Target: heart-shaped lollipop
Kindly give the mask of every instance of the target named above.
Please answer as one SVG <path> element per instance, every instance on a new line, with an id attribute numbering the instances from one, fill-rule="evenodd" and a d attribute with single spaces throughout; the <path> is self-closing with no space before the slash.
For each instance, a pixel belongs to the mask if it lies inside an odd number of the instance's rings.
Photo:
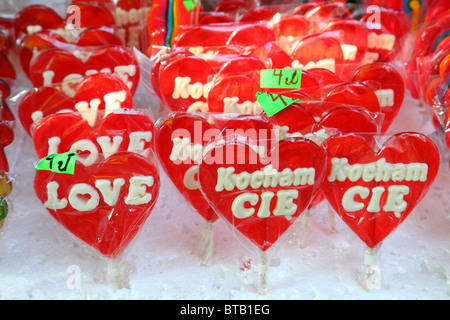
<path id="1" fill-rule="evenodd" d="M 81 50 L 74 53 L 56 48 L 50 48 L 40 53 L 30 61 L 30 79 L 34 87 L 47 86 L 54 86 L 60 88 L 67 96 L 74 96 L 76 85 L 85 77 L 97 73 L 110 73 L 120 78 L 127 86 L 133 95 L 139 83 L 140 72 L 138 62 L 132 51 L 122 46 L 106 46 L 97 48 L 93 51 Z"/>
<path id="2" fill-rule="evenodd" d="M 115 20 L 113 15 L 105 6 L 87 3 L 79 3 L 75 9 L 71 11 L 66 18 L 62 18 L 58 13 L 48 6 L 42 5 L 31 5 L 24 8 L 17 13 L 14 20 L 14 30 L 16 38 L 20 40 L 25 36 L 42 31 L 54 30 L 65 36 L 70 36 L 74 30 L 88 28 L 92 28 L 104 26 L 111 27 L 115 25 Z"/>
<path id="3" fill-rule="evenodd" d="M 100 160 L 87 167 L 77 161 L 75 165 L 74 174 L 65 174 L 42 170 L 37 170 L 34 183 L 34 188 L 37 196 L 51 215 L 64 227 L 71 233 L 108 258 L 116 258 L 122 253 L 140 230 L 151 213 L 159 193 L 160 182 L 158 169 L 151 159 L 143 157 L 135 153 L 125 152 L 119 152 L 109 157 L 105 160 Z"/>
<path id="4" fill-rule="evenodd" d="M 329 70 L 336 74 L 339 78 L 342 75 L 344 58 L 343 52 L 339 40 L 331 36 L 319 34 L 312 34 L 301 39 L 293 51 L 292 56 L 292 67 L 297 68 L 306 69 L 306 70 L 314 68 L 324 68 Z"/>
<path id="5" fill-rule="evenodd" d="M 32 126 L 37 124 L 44 118 L 49 115 L 61 112 L 80 112 L 86 119 L 91 118 L 90 122 L 93 126 L 97 116 L 97 112 L 110 112 L 114 109 L 129 109 L 133 108 L 133 98 L 129 89 L 118 77 L 105 73 L 98 73 L 86 77 L 78 84 L 74 97 L 69 97 L 61 90 L 51 87 L 45 87 L 33 88 L 25 94 L 19 104 L 18 111 L 21 123 L 27 133 L 31 136 Z"/>
<path id="6" fill-rule="evenodd" d="M 402 38 L 409 32 L 408 25 L 409 18 L 406 13 L 388 9 L 381 7 L 377 7 L 377 11 L 375 14 L 378 19 L 374 19 L 374 11 L 369 11 L 361 17 L 360 22 L 364 24 L 368 30 L 367 55 L 368 62 L 390 62 L 395 56 L 401 46 Z"/>
<path id="7" fill-rule="evenodd" d="M 380 113 L 381 110 L 378 98 L 374 91 L 367 86 L 361 83 L 349 82 L 351 83 L 343 83 L 336 86 L 330 90 L 324 100 L 325 101 L 344 104 L 351 106 L 358 106 L 367 110 L 372 113 Z"/>
<path id="8" fill-rule="evenodd" d="M 332 32 L 334 31 L 339 32 L 339 38 L 341 41 L 341 47 L 343 52 L 345 65 L 343 78 L 346 79 L 348 75 L 352 75 L 360 65 L 366 54 L 368 45 L 366 29 L 358 22 L 353 20 L 344 19 L 340 20 L 336 20 L 329 23 L 323 32 Z"/>
<path id="9" fill-rule="evenodd" d="M 99 123 L 98 127 L 92 127 L 87 120 L 76 114 L 70 113 L 62 113 L 50 115 L 42 120 L 35 128 L 33 132 L 33 140 L 36 152 L 39 158 L 43 158 L 49 155 L 71 151 L 81 153 L 78 157 L 80 163 L 89 166 L 95 163 L 99 157 L 103 157 L 107 158 L 117 153 L 128 151 L 136 153 L 147 157 L 153 148 L 153 123 L 150 118 L 138 111 L 132 110 L 115 110 L 103 118 Z"/>
<path id="10" fill-rule="evenodd" d="M 301 138 L 280 141 L 271 148 L 270 147 L 266 157 L 260 158 L 257 152 L 250 145 L 237 142 L 226 142 L 217 144 L 204 158 L 199 169 L 199 179 L 202 190 L 212 207 L 228 222 L 262 251 L 268 250 L 286 231 L 294 222 L 299 215 L 306 209 L 320 184 L 324 173 L 325 157 L 323 149 L 311 141 Z"/>
<path id="11" fill-rule="evenodd" d="M 351 134 L 334 136 L 327 140 L 327 150 L 328 162 L 326 174 L 321 189 L 330 204 L 341 218 L 368 247 L 373 248 L 383 241 L 392 231 L 400 225 L 425 195 L 436 177 L 439 166 L 439 153 L 432 141 L 422 134 L 416 133 L 400 133 L 389 138 L 378 151 L 364 139 L 357 135 Z"/>
<path id="12" fill-rule="evenodd" d="M 158 157 L 163 168 L 175 186 L 180 192 L 189 204 L 208 222 L 212 222 L 216 221 L 218 217 L 203 196 L 199 188 L 198 177 L 198 168 L 205 146 L 213 139 L 220 135 L 219 129 L 210 124 L 205 118 L 194 114 L 175 114 L 162 123 L 159 127 L 155 138 Z"/>
<path id="13" fill-rule="evenodd" d="M 376 119 L 361 108 L 323 102 L 307 102 L 302 104 L 294 103 L 276 114 L 270 118 L 272 122 L 280 127 L 280 138 L 285 138 L 301 136 L 305 136 L 319 144 L 330 136 L 342 133 L 358 133 L 369 141 L 373 142 L 373 136 L 379 132 L 379 127 Z"/>
<path id="14" fill-rule="evenodd" d="M 21 42 L 19 48 L 19 58 L 22 69 L 29 78 L 30 72 L 29 68 L 31 59 L 39 52 L 49 48 L 59 48 L 63 50 L 74 51 L 78 50 L 78 47 L 96 47 L 108 45 L 114 46 L 115 45 L 119 46 L 123 45 L 122 41 L 110 30 L 98 29 L 88 29 L 82 32 L 81 32 L 76 41 L 71 44 L 67 43 L 65 39 L 58 34 L 50 31 L 35 33 L 25 37 Z"/>
<path id="15" fill-rule="evenodd" d="M 206 101 L 210 87 L 209 83 L 210 79 L 214 74 L 213 70 L 207 62 L 201 58 L 196 56 L 182 56 L 171 61 L 166 65 L 160 67 L 159 74 L 159 91 L 164 102 L 170 110 L 177 111 L 197 111 L 208 112 L 208 107 Z"/>
<path id="16" fill-rule="evenodd" d="M 255 79 L 254 75 L 218 75 L 212 82 L 208 95 L 207 103 L 210 112 L 221 112 L 230 113 L 251 114 L 255 115 L 260 113 L 260 107 L 256 100 L 256 94 L 259 89 L 259 79 Z"/>
<path id="17" fill-rule="evenodd" d="M 381 111 L 384 115 L 384 119 L 381 129 L 382 133 L 387 131 L 395 119 L 403 103 L 405 92 L 405 86 L 403 78 L 399 71 L 392 65 L 388 63 L 383 63 L 373 63 L 365 65 L 359 68 L 354 75 L 351 81 L 363 83 L 365 84 L 374 91 L 378 98 Z"/>

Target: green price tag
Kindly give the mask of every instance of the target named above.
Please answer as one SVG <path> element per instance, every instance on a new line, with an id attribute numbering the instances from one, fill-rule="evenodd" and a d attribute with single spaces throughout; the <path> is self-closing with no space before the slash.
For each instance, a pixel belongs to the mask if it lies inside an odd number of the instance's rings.
<path id="1" fill-rule="evenodd" d="M 293 89 L 299 89 L 301 86 L 302 69 L 262 69 L 260 73 L 260 88 L 270 88 Z"/>
<path id="2" fill-rule="evenodd" d="M 300 99 L 294 99 L 286 96 L 270 93 L 257 92 L 256 97 L 258 102 L 267 115 L 270 117 L 274 115 L 287 107 Z"/>
<path id="3" fill-rule="evenodd" d="M 36 170 L 46 170 L 58 173 L 69 174 L 74 174 L 75 165 L 77 153 L 73 152 L 65 152 L 67 153 L 53 154 L 48 156 L 40 161 L 36 166 Z"/>
<path id="4" fill-rule="evenodd" d="M 183 3 L 184 5 L 187 10 L 187 11 L 191 11 L 196 5 L 196 1 L 194 0 L 183 0 Z"/>

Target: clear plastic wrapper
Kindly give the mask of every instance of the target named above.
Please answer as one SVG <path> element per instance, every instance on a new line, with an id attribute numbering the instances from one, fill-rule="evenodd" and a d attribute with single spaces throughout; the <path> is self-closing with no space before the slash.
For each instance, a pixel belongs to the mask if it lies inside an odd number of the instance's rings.
<path id="1" fill-rule="evenodd" d="M 319 102 L 338 103 L 365 108 L 371 113 L 382 115 L 377 117 L 379 123 L 383 121 L 382 132 L 386 132 L 396 117 L 404 101 L 405 89 L 403 70 L 392 63 L 373 63 L 361 66 L 357 68 L 353 67 L 354 73 L 348 76 L 343 80 L 331 70 L 324 68 L 309 68 L 302 70 L 300 89 L 270 89 L 260 88 L 260 76 L 261 70 L 275 68 L 271 64 L 272 59 L 267 56 L 255 56 L 247 54 L 218 54 L 208 55 L 191 53 L 183 47 L 177 47 L 172 51 L 168 51 L 162 55 L 154 66 L 152 81 L 155 84 L 167 112 L 174 111 L 225 113 L 257 114 L 261 113 L 261 107 L 257 101 L 258 92 L 280 94 L 305 101 L 309 100 Z M 336 66 L 346 67 L 345 63 Z"/>
<path id="2" fill-rule="evenodd" d="M 376 255 L 384 239 L 390 234 L 402 223 L 418 204 L 425 195 L 434 181 L 439 169 L 439 153 L 435 144 L 423 134 L 411 132 L 402 132 L 389 137 L 378 136 L 376 146 L 358 134 L 341 134 L 333 136 L 327 140 L 327 170 L 321 189 L 328 202 L 334 210 L 367 247 L 366 258 L 371 261 L 364 262 L 370 267 L 376 266 Z M 370 274 L 366 272 L 365 283 L 369 280 Z"/>
<path id="3" fill-rule="evenodd" d="M 66 112 L 81 112 L 86 119 L 90 119 L 89 122 L 93 124 L 96 120 L 97 112 L 106 112 L 106 114 L 115 109 L 131 109 L 134 105 L 132 93 L 126 84 L 118 77 L 108 73 L 98 73 L 87 76 L 82 79 L 76 79 L 75 83 L 72 87 L 63 89 L 56 86 L 43 86 L 33 88 L 23 93 L 17 100 L 19 101 L 17 107 L 20 122 L 28 135 L 31 135 L 31 129 L 47 116 L 57 113 Z"/>
<path id="4" fill-rule="evenodd" d="M 144 52 L 150 44 L 150 40 L 147 31 L 146 23 L 147 15 L 152 5 L 152 1 L 142 0 L 135 1 L 123 1 L 98 3 L 94 1 L 73 1 L 64 7 L 65 12 L 55 11 L 53 7 L 37 4 L 16 9 L 13 26 L 15 41 L 21 43 L 31 36 L 41 33 L 52 34 L 62 42 L 83 45 L 89 44 L 94 45 L 108 44 L 112 41 L 128 47 L 135 47 Z"/>
<path id="5" fill-rule="evenodd" d="M 267 291 L 267 278 L 268 256 L 271 248 L 307 208 L 320 185 L 324 176 L 325 164 L 325 154 L 323 149 L 313 141 L 303 138 L 290 138 L 279 141 L 274 139 L 251 141 L 245 134 L 226 137 L 222 142 L 218 141 L 212 144 L 212 148 L 204 156 L 199 168 L 199 183 L 203 193 L 210 204 L 221 218 L 228 223 L 245 244 L 260 253 L 259 269 L 260 277 L 260 293 L 264 295 Z M 260 147 L 265 147 L 263 153 Z"/>
<path id="6" fill-rule="evenodd" d="M 83 79 L 87 76 L 97 73 L 110 73 L 120 78 L 128 87 L 133 95 L 139 83 L 140 71 L 138 62 L 132 50 L 122 46 L 102 46 L 100 47 L 84 47 L 74 51 L 70 51 L 58 48 L 49 48 L 40 52 L 30 60 L 29 71 L 29 79 L 34 87 L 49 86 L 53 86 L 63 90 L 66 95 L 73 96 L 75 92 L 74 87 Z"/>
<path id="7" fill-rule="evenodd" d="M 45 170 L 37 170 L 34 185 L 36 194 L 50 214 L 65 228 L 76 237 L 99 252 L 102 256 L 112 259 L 119 258 L 133 239 L 141 229 L 152 210 L 158 196 L 160 184 L 158 170 L 152 157 L 144 157 L 136 153 L 123 151 L 116 153 L 104 159 L 99 156 L 97 161 L 87 166 L 78 161 L 74 164 L 74 174 L 59 173 Z"/>
<path id="8" fill-rule="evenodd" d="M 387 62 L 368 63 L 367 52 L 370 40 L 367 27 L 363 23 L 353 19 L 336 19 L 333 14 L 326 19 L 319 13 L 318 18 L 326 20 L 320 30 L 314 33 L 304 15 L 294 15 L 305 23 L 301 35 L 293 33 L 298 22 L 290 22 L 292 14 L 280 14 L 268 21 L 238 23 L 222 23 L 202 25 L 186 25 L 175 39 L 173 48 L 169 48 L 160 56 L 152 71 L 152 83 L 166 107 L 173 111 L 186 111 L 215 112 L 220 111 L 221 107 L 215 108 L 215 102 L 221 94 L 231 99 L 229 92 L 217 83 L 233 83 L 236 92 L 251 71 L 257 72 L 263 68 L 270 69 L 298 68 L 303 70 L 301 92 L 314 100 L 333 99 L 326 94 L 338 84 L 361 82 L 375 92 L 386 119 L 386 131 L 403 103 L 405 79 L 401 69 Z M 226 62 L 233 64 L 233 60 L 243 60 L 242 64 L 224 71 Z M 238 104 L 248 101 L 254 103 L 254 97 L 250 99 L 243 97 Z M 243 105 L 237 112 L 250 113 Z M 259 66 L 252 62 L 253 58 L 261 60 Z M 244 90 L 249 97 L 255 89 Z M 367 94 L 368 98 L 373 105 L 373 95 Z M 279 25 L 284 18 L 289 21 L 284 25 Z M 258 88 L 257 78 L 253 87 Z M 340 94 L 334 93 L 335 100 Z M 239 106 L 234 102 L 234 108 Z M 398 21 L 394 23 L 404 25 Z M 210 100 L 214 106 L 210 107 Z"/>
<path id="9" fill-rule="evenodd" d="M 38 124 L 34 126 L 31 132 L 37 156 L 41 159 L 49 155 L 71 151 L 80 153 L 77 158 L 79 162 L 87 166 L 96 162 L 100 156 L 108 156 L 120 152 L 134 152 L 146 156 L 154 150 L 153 122 L 146 114 L 141 111 L 130 109 L 116 109 L 108 113 L 104 111 L 96 111 L 96 121 L 92 122 L 92 115 L 87 116 L 80 112 L 56 113 L 43 118 Z"/>
<path id="10" fill-rule="evenodd" d="M 153 122 L 144 113 L 134 110 L 117 109 L 106 115 L 98 113 L 98 126 L 91 127 L 86 119 L 74 113 L 57 113 L 44 118 L 32 131 L 36 153 L 38 158 L 34 187 L 36 194 L 51 215 L 72 234 L 107 258 L 113 260 L 120 259 L 127 247 L 142 227 L 151 212 L 158 197 L 160 183 L 158 167 L 153 142 Z"/>
<path id="11" fill-rule="evenodd" d="M 448 9 L 450 8 L 447 4 L 436 1 L 427 13 L 421 26 L 416 29 L 410 36 L 405 46 L 403 54 L 403 63 L 405 64 L 407 73 L 406 85 L 408 89 L 413 97 L 420 100 L 429 107 L 431 112 L 426 116 L 430 117 L 429 121 L 435 126 L 437 132 L 443 132 L 447 141 L 447 148 L 450 144 L 450 139 L 448 133 L 448 127 L 447 110 L 449 98 L 448 90 L 449 84 L 449 74 L 448 64 L 450 52 L 448 38 L 448 34 L 450 29 Z"/>

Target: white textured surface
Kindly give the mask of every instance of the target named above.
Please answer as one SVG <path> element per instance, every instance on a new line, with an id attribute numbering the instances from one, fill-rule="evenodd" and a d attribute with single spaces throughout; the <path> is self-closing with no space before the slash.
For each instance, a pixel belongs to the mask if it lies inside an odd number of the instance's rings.
<path id="1" fill-rule="evenodd" d="M 125 272 L 126 288 L 118 288 L 115 278 L 105 279 L 108 262 L 75 239 L 48 214 L 35 195 L 33 188 L 35 154 L 30 140 L 18 125 L 18 135 L 14 145 L 7 150 L 12 162 L 15 181 L 11 212 L 0 240 L 0 299 L 446 299 L 450 299 L 450 205 L 448 180 L 450 176 L 447 160 L 443 160 L 438 178 L 426 197 L 399 228 L 386 239 L 381 247 L 378 265 L 381 271 L 381 288 L 368 292 L 362 288 L 364 245 L 337 217 L 334 221 L 337 230 L 331 231 L 327 205 L 322 205 L 313 212 L 306 248 L 298 247 L 300 221 L 280 240 L 269 257 L 268 280 L 268 293 L 264 296 L 258 294 L 258 255 L 240 241 L 228 226 L 221 222 L 215 227 L 213 262 L 210 266 L 201 266 L 203 220 L 189 208 L 163 173 L 160 197 L 152 214 L 134 242 L 130 246 L 123 259 L 121 270 Z M 429 124 L 429 117 L 423 114 L 415 101 L 408 99 L 405 104 L 394 126 L 395 131 L 419 131 L 430 134 L 433 130 Z M 74 271 L 79 271 L 80 279 L 79 286 L 71 287 Z"/>

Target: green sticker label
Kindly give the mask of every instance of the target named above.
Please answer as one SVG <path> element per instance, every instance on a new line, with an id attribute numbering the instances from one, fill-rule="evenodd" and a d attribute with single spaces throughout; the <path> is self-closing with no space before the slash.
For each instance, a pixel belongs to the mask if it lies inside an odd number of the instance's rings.
<path id="1" fill-rule="evenodd" d="M 299 89 L 301 86 L 302 69 L 263 69 L 260 73 L 260 88 L 270 88 L 293 89 Z"/>
<path id="2" fill-rule="evenodd" d="M 187 11 L 191 11 L 196 5 L 196 1 L 194 0 L 183 0 L 183 3 L 184 5 L 187 10 Z"/>
<path id="3" fill-rule="evenodd" d="M 258 102 L 267 115 L 270 117 L 274 115 L 300 99 L 295 99 L 285 96 L 277 94 L 269 93 L 257 92 L 256 97 Z"/>
<path id="4" fill-rule="evenodd" d="M 48 156 L 40 161 L 36 166 L 36 170 L 46 170 L 58 173 L 69 174 L 74 174 L 75 165 L 77 153 L 73 152 L 65 152 L 67 153 L 53 154 Z"/>

